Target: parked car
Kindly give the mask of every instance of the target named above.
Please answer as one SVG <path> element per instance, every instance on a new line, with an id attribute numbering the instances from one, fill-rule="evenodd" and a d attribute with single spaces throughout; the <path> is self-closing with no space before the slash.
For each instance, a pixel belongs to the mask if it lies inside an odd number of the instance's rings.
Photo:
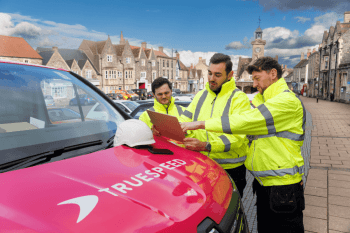
<path id="1" fill-rule="evenodd" d="M 123 100 L 123 95 L 118 93 L 108 93 L 107 95 L 110 99 L 115 100 Z"/>
<path id="2" fill-rule="evenodd" d="M 115 137 L 118 127 L 122 129 L 130 116 L 122 111 L 115 103 L 84 78 L 72 72 L 38 65 L 0 61 L 0 96 L 2 101 L 0 115 L 0 178 L 1 182 L 0 203 L 0 232 L 47 232 L 54 233 L 77 232 L 141 232 L 145 233 L 164 232 L 170 233 L 187 232 L 249 232 L 239 194 L 233 181 L 219 165 L 208 157 L 197 152 L 187 150 L 171 143 L 163 137 L 155 137 L 155 143 L 146 147 L 131 147 L 118 143 L 125 138 Z M 44 93 L 54 92 L 59 97 L 62 108 L 69 108 L 78 117 L 74 122 L 53 124 L 50 119 L 49 111 L 44 100 Z M 69 102 L 78 91 L 92 97 L 99 105 L 99 115 L 91 120 L 87 120 L 92 108 L 88 106 L 70 106 Z M 145 132 L 140 132 L 136 129 L 127 132 L 137 142 L 137 136 L 143 136 Z M 172 155 L 158 154 L 166 149 L 170 150 Z"/>
<path id="3" fill-rule="evenodd" d="M 129 99 L 133 100 L 133 101 L 141 99 L 140 98 L 140 96 L 133 91 L 131 90 L 127 90 L 129 91 L 126 91 L 129 96 Z"/>
<path id="4" fill-rule="evenodd" d="M 50 107 L 55 106 L 55 102 L 52 96 L 50 95 L 45 95 L 44 97 L 46 105 L 46 106 Z"/>
<path id="5" fill-rule="evenodd" d="M 177 94 L 173 95 L 175 99 L 175 100 L 182 101 L 192 101 L 195 95 L 193 94 Z"/>
<path id="6" fill-rule="evenodd" d="M 154 98 L 153 92 L 151 91 L 149 92 L 147 92 L 147 99 L 151 99 Z"/>
<path id="7" fill-rule="evenodd" d="M 79 96 L 80 103 L 83 105 L 88 105 L 95 104 L 96 102 L 96 100 L 92 97 L 86 94 L 81 94 L 77 95 Z M 77 98 L 78 100 L 77 96 L 73 98 L 69 101 L 69 105 L 73 106 L 74 105 L 78 105 Z"/>
<path id="8" fill-rule="evenodd" d="M 181 89 L 177 89 L 173 88 L 172 91 L 173 92 L 177 94 L 181 94 L 183 93 L 179 90 Z"/>
<path id="9" fill-rule="evenodd" d="M 135 119 L 139 119 L 140 115 L 145 111 L 150 108 L 154 106 L 154 104 L 153 102 L 149 102 L 147 103 L 143 103 L 138 106 L 135 110 L 130 113 L 130 116 L 134 118 Z M 176 104 L 180 105 L 184 107 L 188 107 L 188 105 L 192 102 L 190 101 L 175 101 L 175 105 Z"/>
<path id="10" fill-rule="evenodd" d="M 139 100 L 143 100 L 147 99 L 147 89 L 133 89 L 131 90 L 139 96 Z"/>

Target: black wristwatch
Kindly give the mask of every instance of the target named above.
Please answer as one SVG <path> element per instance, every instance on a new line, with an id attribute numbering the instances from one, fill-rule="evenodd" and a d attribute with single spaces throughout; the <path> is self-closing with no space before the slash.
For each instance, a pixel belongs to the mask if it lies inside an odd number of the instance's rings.
<path id="1" fill-rule="evenodd" d="M 211 150 L 211 144 L 208 142 L 207 141 L 205 148 L 206 150 L 210 152 Z"/>

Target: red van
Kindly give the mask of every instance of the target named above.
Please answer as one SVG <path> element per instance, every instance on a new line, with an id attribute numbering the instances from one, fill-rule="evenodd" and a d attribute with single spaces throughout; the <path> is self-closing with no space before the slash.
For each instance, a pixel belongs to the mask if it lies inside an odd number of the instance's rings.
<path id="1" fill-rule="evenodd" d="M 0 200 L 0 232 L 139 232 L 146 233 L 163 232 L 169 233 L 204 232 L 208 233 L 249 232 L 239 194 L 233 182 L 223 169 L 215 162 L 202 154 L 181 148 L 160 137 L 155 138 L 154 148 L 170 150 L 173 154 L 155 154 L 144 148 L 133 148 L 125 145 L 114 146 L 114 137 L 119 126 L 131 117 L 119 109 L 112 100 L 85 79 L 72 72 L 40 66 L 0 61 L 0 153 L 0 181 L 1 185 Z M 77 98 L 77 94 L 86 94 L 94 98 L 99 106 L 93 114 L 88 114 L 95 105 L 84 105 L 77 99 L 77 105 L 69 105 L 70 99 Z M 53 116 L 45 104 L 45 95 L 51 95 L 55 103 L 55 109 L 68 109 L 62 117 L 57 110 Z"/>

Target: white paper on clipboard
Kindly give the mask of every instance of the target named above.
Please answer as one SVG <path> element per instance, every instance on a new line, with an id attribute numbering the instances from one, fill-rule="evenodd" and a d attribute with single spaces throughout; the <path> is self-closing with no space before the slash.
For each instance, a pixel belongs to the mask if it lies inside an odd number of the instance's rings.
<path id="1" fill-rule="evenodd" d="M 147 112 L 150 118 L 152 123 L 160 133 L 163 136 L 182 142 L 185 137 L 180 124 L 177 118 L 174 116 L 169 115 L 156 112 L 155 111 L 147 110 Z"/>

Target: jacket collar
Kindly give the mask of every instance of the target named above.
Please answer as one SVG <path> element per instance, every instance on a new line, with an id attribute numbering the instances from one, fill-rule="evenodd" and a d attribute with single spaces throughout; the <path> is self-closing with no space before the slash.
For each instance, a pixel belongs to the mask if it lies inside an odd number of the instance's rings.
<path id="1" fill-rule="evenodd" d="M 170 101 L 169 107 L 166 105 L 164 105 L 158 102 L 156 98 L 154 98 L 154 108 L 157 109 L 164 109 L 162 108 L 167 109 L 168 107 L 168 110 L 172 109 L 175 105 L 175 99 L 172 95 L 171 99 L 171 103 Z"/>
<path id="2" fill-rule="evenodd" d="M 284 78 L 282 76 L 278 81 L 269 86 L 264 92 L 263 94 L 265 102 L 266 101 L 274 97 L 282 92 L 286 90 L 289 90 L 288 86 Z"/>
<path id="3" fill-rule="evenodd" d="M 222 85 L 221 90 L 218 94 L 223 93 L 231 92 L 236 89 L 236 86 L 234 78 L 232 77 L 230 81 L 227 82 Z M 217 95 L 210 89 L 209 85 L 209 81 L 208 81 L 205 86 L 207 91 L 212 94 L 215 95 Z"/>

